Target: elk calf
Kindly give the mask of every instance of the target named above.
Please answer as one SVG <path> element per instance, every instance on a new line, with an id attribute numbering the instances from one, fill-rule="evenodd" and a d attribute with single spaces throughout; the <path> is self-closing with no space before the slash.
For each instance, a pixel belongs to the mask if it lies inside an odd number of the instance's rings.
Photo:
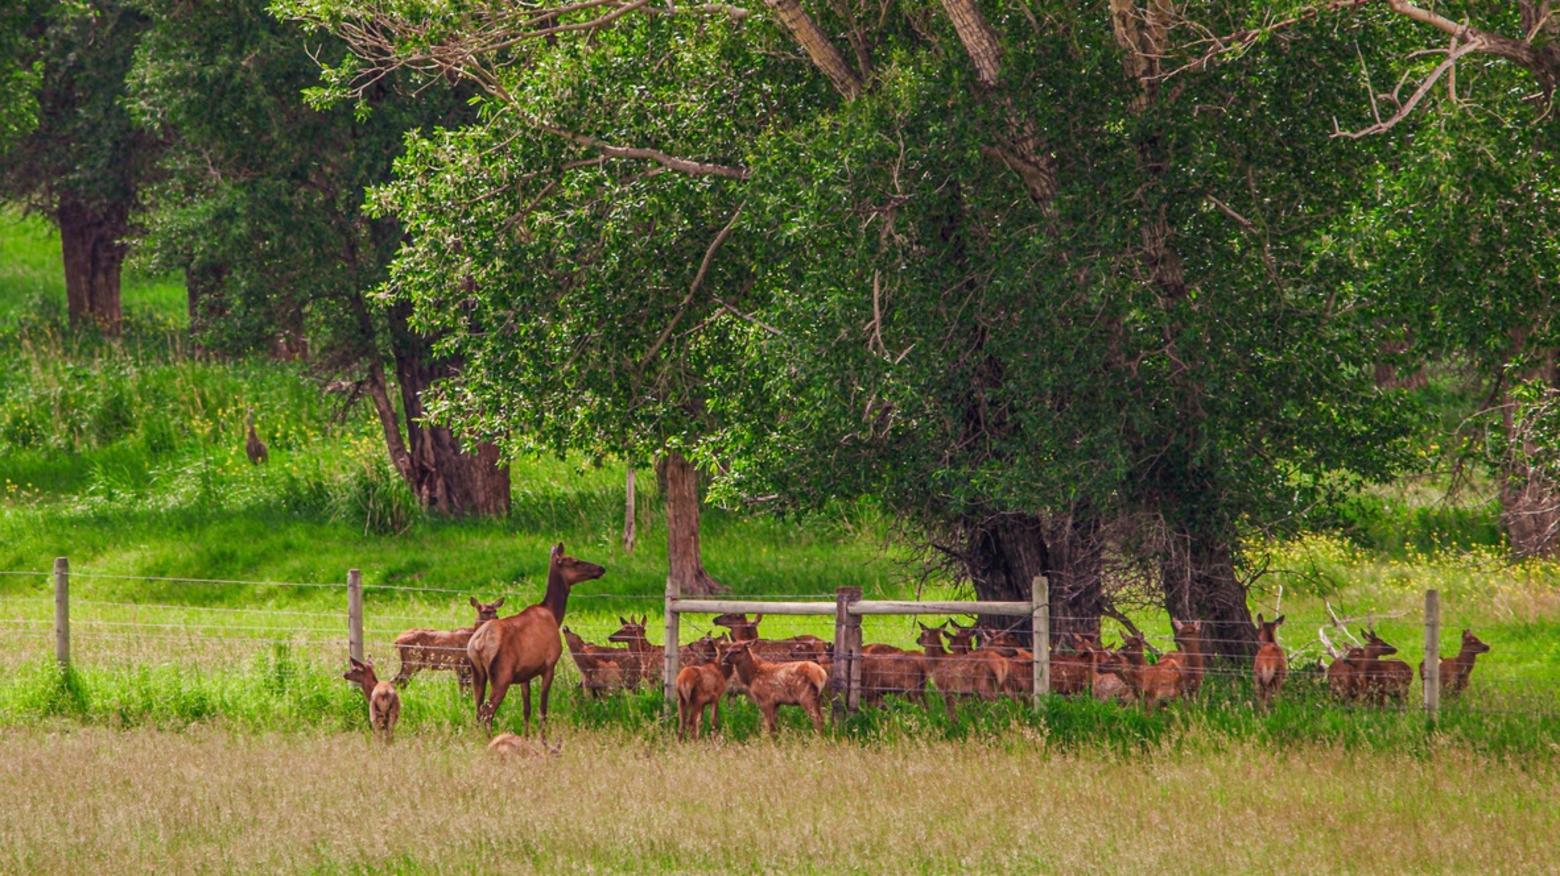
<path id="1" fill-rule="evenodd" d="M 365 663 L 349 657 L 350 669 L 342 676 L 346 680 L 359 685 L 368 703 L 370 722 L 376 736 L 388 745 L 392 740 L 394 727 L 398 720 L 400 708 L 400 697 L 391 681 L 378 681 L 371 663 Z"/>
<path id="2" fill-rule="evenodd" d="M 1470 630 L 1463 629 L 1460 650 L 1456 656 L 1440 659 L 1440 685 L 1442 693 L 1449 696 L 1456 696 L 1466 690 L 1477 655 L 1489 652 L 1490 646 L 1478 639 Z M 1419 672 L 1422 683 L 1425 677 L 1424 663 L 1419 664 Z"/>
<path id="3" fill-rule="evenodd" d="M 1397 653 L 1397 649 L 1379 638 L 1374 631 L 1366 631 L 1366 658 L 1361 661 L 1359 673 L 1357 677 L 1357 696 L 1362 695 L 1373 704 L 1384 705 L 1390 698 L 1401 703 L 1406 702 L 1413 673 L 1407 663 L 1397 660 L 1382 660 L 1381 657 Z"/>
<path id="4" fill-rule="evenodd" d="M 1348 649 L 1344 655 L 1335 659 L 1326 672 L 1330 691 L 1335 697 L 1345 702 L 1357 701 L 1371 693 L 1371 676 L 1380 657 L 1396 653 L 1396 648 L 1383 641 L 1372 631 L 1366 631 L 1366 646 Z"/>
<path id="5" fill-rule="evenodd" d="M 1205 632 L 1202 621 L 1180 621 L 1172 618 L 1173 633 L 1178 650 L 1165 655 L 1161 662 L 1174 659 L 1181 668 L 1180 693 L 1186 696 L 1195 696 L 1199 691 L 1205 669 L 1206 650 L 1203 637 Z"/>
<path id="6" fill-rule="evenodd" d="M 719 659 L 721 649 L 728 646 L 716 646 L 715 659 L 682 667 L 675 680 L 679 717 L 679 739 L 686 740 L 691 725 L 693 738 L 698 738 L 704 711 L 709 707 L 711 734 L 718 733 L 720 724 L 719 701 L 724 693 L 734 666 Z M 693 644 L 711 641 L 706 637 Z"/>
<path id="7" fill-rule="evenodd" d="M 733 643 L 721 657 L 719 663 L 723 669 L 734 670 L 762 714 L 764 726 L 771 736 L 777 735 L 775 717 L 779 705 L 797 705 L 807 712 L 817 733 L 822 733 L 823 723 L 820 703 L 828 680 L 828 673 L 815 662 L 772 663 L 752 654 L 752 642 Z"/>
<path id="8" fill-rule="evenodd" d="M 1265 709 L 1269 707 L 1274 696 L 1281 688 L 1286 678 L 1288 669 L 1286 656 L 1276 641 L 1276 628 L 1284 622 L 1284 616 L 1280 615 L 1271 621 L 1266 621 L 1260 612 L 1257 618 L 1259 647 L 1253 662 L 1253 668 L 1256 696 L 1259 704 Z"/>
<path id="9" fill-rule="evenodd" d="M 1124 641 L 1118 654 L 1124 663 L 1122 675 L 1140 702 L 1151 710 L 1161 704 L 1175 698 L 1183 689 L 1183 667 L 1177 658 L 1167 656 L 1156 664 L 1147 664 L 1144 655 L 1145 641 L 1141 635 L 1132 635 Z"/>
<path id="10" fill-rule="evenodd" d="M 884 696 L 891 693 L 908 696 L 918 702 L 923 702 L 927 675 L 921 655 L 885 644 L 873 643 L 862 646 L 860 658 L 860 681 L 863 701 L 872 706 L 881 705 Z"/>
<path id="11" fill-rule="evenodd" d="M 529 758 L 556 755 L 562 752 L 562 741 L 554 745 L 543 740 L 539 743 L 534 743 L 511 732 L 504 732 L 495 736 L 487 746 L 490 753 L 502 759 L 521 758 Z"/>

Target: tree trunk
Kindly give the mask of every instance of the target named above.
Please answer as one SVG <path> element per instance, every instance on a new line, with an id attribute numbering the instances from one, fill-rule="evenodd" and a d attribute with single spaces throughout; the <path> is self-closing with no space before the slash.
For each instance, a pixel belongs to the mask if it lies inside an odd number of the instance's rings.
<path id="1" fill-rule="evenodd" d="M 1099 628 L 1102 554 L 1099 549 L 1097 523 L 1088 520 L 1013 513 L 995 514 L 971 526 L 965 567 L 980 601 L 1027 601 L 1031 598 L 1033 578 L 1042 574 L 1047 576 L 1050 601 L 1052 644 L 1069 632 L 1096 633 Z M 1015 618 L 983 615 L 979 620 L 984 625 L 1013 628 L 1026 637 L 1030 632 L 1029 620 L 1021 618 L 1014 628 Z"/>
<path id="2" fill-rule="evenodd" d="M 1532 461 L 1540 449 L 1533 437 L 1528 423 L 1517 421 L 1515 402 L 1508 397 L 1502 407 L 1502 419 L 1507 443 L 1506 459 L 1500 477 L 1499 499 L 1501 524 L 1506 533 L 1511 553 L 1517 559 L 1553 557 L 1560 553 L 1560 488 Z M 1526 378 L 1541 380 L 1546 387 L 1555 387 L 1560 380 L 1554 351 L 1547 351 L 1539 367 Z"/>
<path id="3" fill-rule="evenodd" d="M 635 487 L 636 473 L 633 468 L 629 467 L 626 474 L 625 487 L 625 502 L 623 536 L 623 550 L 628 553 L 632 553 L 636 545 L 637 538 L 636 527 L 636 492 Z"/>
<path id="4" fill-rule="evenodd" d="M 121 211 L 99 212 L 75 200 L 62 200 L 56 212 L 56 219 L 61 235 L 69 320 L 73 328 L 92 323 L 108 334 L 118 334 L 121 322 L 121 269 L 127 248 L 120 242 L 126 230 L 126 220 Z"/>
<path id="5" fill-rule="evenodd" d="M 409 330 L 404 305 L 391 310 L 391 342 L 406 420 L 404 441 L 396 412 L 388 393 L 382 366 L 375 360 L 369 365 L 368 390 L 380 419 L 392 462 L 407 482 L 423 509 L 452 516 L 468 515 L 505 516 L 510 508 L 510 483 L 508 466 L 502 464 L 498 448 L 490 443 L 479 443 L 468 452 L 447 428 L 427 425 L 421 395 L 437 379 L 453 376 L 457 371 L 449 362 L 432 362 L 429 344 Z"/>
<path id="6" fill-rule="evenodd" d="M 1210 654 L 1234 660 L 1247 660 L 1255 653 L 1257 646 L 1254 627 L 1247 604 L 1245 587 L 1235 574 L 1231 536 L 1199 532 L 1192 525 L 1175 529 L 1161 563 L 1161 583 L 1166 609 L 1173 619 L 1203 621 L 1205 643 Z"/>
<path id="7" fill-rule="evenodd" d="M 700 546 L 700 506 L 697 469 L 678 452 L 672 450 L 659 460 L 657 466 L 666 486 L 663 494 L 668 532 L 668 576 L 676 585 L 680 594 L 692 596 L 724 592 L 727 588 L 711 577 L 703 567 Z"/>

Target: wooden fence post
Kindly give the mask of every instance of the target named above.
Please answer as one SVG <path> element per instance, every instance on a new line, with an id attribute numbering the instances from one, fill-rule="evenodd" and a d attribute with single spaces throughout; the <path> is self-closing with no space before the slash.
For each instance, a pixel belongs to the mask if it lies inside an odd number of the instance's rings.
<path id="1" fill-rule="evenodd" d="M 860 615 L 849 613 L 848 606 L 860 600 L 862 592 L 860 587 L 844 588 L 847 592 L 847 624 L 846 628 L 847 646 L 846 708 L 848 713 L 854 713 L 859 709 L 862 690 L 861 685 L 862 660 L 861 653 L 863 644 L 862 619 Z"/>
<path id="2" fill-rule="evenodd" d="M 361 574 L 359 569 L 353 568 L 348 570 L 347 587 L 348 601 L 349 655 L 353 660 L 364 661 L 363 607 Z"/>
<path id="3" fill-rule="evenodd" d="M 70 662 L 69 609 L 68 590 L 68 559 L 64 557 L 57 557 L 54 562 L 53 573 L 55 604 L 55 648 L 57 661 L 62 669 L 68 669 Z"/>
<path id="4" fill-rule="evenodd" d="M 676 676 L 680 669 L 679 643 L 680 639 L 680 617 L 673 604 L 681 593 L 676 579 L 669 574 L 666 582 L 664 604 L 664 629 L 663 702 L 663 711 L 669 715 L 675 713 L 676 703 Z"/>
<path id="5" fill-rule="evenodd" d="M 831 719 L 838 722 L 846 715 L 849 679 L 849 618 L 848 609 L 850 588 L 840 587 L 836 592 L 834 619 L 833 661 L 829 675 L 829 686 L 831 693 Z"/>
<path id="6" fill-rule="evenodd" d="M 1033 704 L 1038 708 L 1041 698 L 1050 692 L 1051 671 L 1050 662 L 1050 618 L 1048 580 L 1045 575 L 1037 575 L 1032 582 L 1031 606 L 1033 692 Z"/>
<path id="7" fill-rule="evenodd" d="M 1425 592 L 1424 629 L 1423 696 L 1423 705 L 1429 717 L 1433 720 L 1437 714 L 1440 696 L 1440 656 L 1439 647 L 1441 622 L 1438 590 L 1430 589 Z"/>

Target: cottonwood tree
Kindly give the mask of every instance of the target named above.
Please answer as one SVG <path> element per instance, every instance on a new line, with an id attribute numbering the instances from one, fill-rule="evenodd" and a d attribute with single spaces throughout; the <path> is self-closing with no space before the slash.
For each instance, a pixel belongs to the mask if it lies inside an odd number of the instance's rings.
<path id="1" fill-rule="evenodd" d="M 651 414 L 674 425 L 652 435 L 705 458 L 730 496 L 805 509 L 847 496 L 874 495 L 969 577 L 982 598 L 1024 598 L 1034 575 L 1049 572 L 1058 630 L 1097 623 L 1103 550 L 1130 550 L 1151 562 L 1162 601 L 1174 616 L 1211 619 L 1217 648 L 1240 654 L 1252 637 L 1239 561 L 1247 534 L 1282 525 L 1320 495 L 1397 470 L 1414 418 L 1402 394 L 1378 389 L 1370 375 L 1381 341 L 1379 313 L 1349 290 L 1342 262 L 1312 248 L 1337 213 L 1358 198 L 1363 159 L 1341 161 L 1329 119 L 1354 97 L 1289 74 L 1297 62 L 1337 74 L 1357 62 L 1320 24 L 1252 45 L 1241 66 L 1200 63 L 1199 49 L 1170 54 L 1183 19 L 1157 19 L 1162 5 L 1044 3 L 998 15 L 968 0 L 938 6 L 768 3 L 766 12 L 605 2 L 528 10 L 479 3 L 436 12 L 320 1 L 287 7 L 344 36 L 357 57 L 327 74 L 331 85 L 352 96 L 394 69 L 477 82 L 490 96 L 485 125 L 423 138 L 383 196 L 412 232 L 391 285 L 476 368 L 441 393 L 440 412 L 494 436 L 509 430 L 555 446 L 621 447 Z M 1251 10 L 1220 6 L 1230 26 Z"/>
<path id="2" fill-rule="evenodd" d="M 0 199 L 18 201 L 49 216 L 60 231 L 69 317 L 73 325 L 95 325 L 108 334 L 118 333 L 121 319 L 120 278 L 138 192 L 153 171 L 159 144 L 148 132 L 133 124 L 124 107 L 124 78 L 147 20 L 131 4 L 113 0 L 51 4 L 27 2 L 12 5 L 0 20 L 6 57 L 0 64 L 0 82 L 8 93 L 0 101 Z"/>
<path id="3" fill-rule="evenodd" d="M 192 326 L 208 350 L 231 354 L 257 349 L 308 359 L 321 372 L 349 375 L 355 392 L 368 396 L 380 420 L 389 458 L 425 509 L 440 513 L 502 515 L 509 509 L 509 473 L 493 444 L 461 440 L 446 428 L 426 422 L 424 395 L 434 382 L 460 374 L 460 360 L 434 352 L 435 339 L 410 327 L 406 306 L 382 306 L 373 294 L 403 233 L 393 220 L 370 218 L 362 210 L 365 187 L 385 178 L 407 132 L 424 125 L 462 119 L 461 93 L 414 97 L 396 79 L 382 82 L 364 96 L 362 113 L 345 106 L 319 110 L 305 104 L 304 91 L 318 81 L 317 59 L 343 55 L 339 41 L 306 40 L 299 26 L 272 18 L 262 2 L 145 3 L 148 25 L 131 74 L 130 105 L 142 125 L 171 144 L 161 166 L 165 178 L 150 192 L 143 241 L 148 260 L 155 267 L 186 273 Z"/>

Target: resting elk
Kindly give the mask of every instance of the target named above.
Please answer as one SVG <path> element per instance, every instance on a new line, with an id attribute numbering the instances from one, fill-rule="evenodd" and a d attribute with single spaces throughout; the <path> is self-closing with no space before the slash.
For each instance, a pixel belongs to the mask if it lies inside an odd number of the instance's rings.
<path id="1" fill-rule="evenodd" d="M 394 645 L 400 655 L 400 669 L 392 683 L 403 688 L 419 670 L 454 670 L 462 690 L 469 688 L 471 681 L 470 663 L 466 653 L 466 647 L 473 633 L 487 622 L 496 619 L 498 610 L 505 601 L 503 597 L 491 603 L 483 603 L 470 596 L 469 603 L 477 612 L 476 620 L 470 627 L 453 630 L 411 629 L 395 637 Z"/>
<path id="2" fill-rule="evenodd" d="M 1365 661 L 1360 679 L 1363 695 L 1370 701 L 1379 705 L 1385 704 L 1389 699 L 1402 703 L 1406 702 L 1413 674 L 1408 664 L 1400 660 L 1383 660 L 1377 657 Z M 1372 630 L 1367 633 L 1367 649 L 1375 644 L 1383 656 L 1396 653 L 1397 649 L 1380 640 Z"/>
<path id="3" fill-rule="evenodd" d="M 1282 649 L 1276 642 L 1276 628 L 1284 622 L 1284 616 L 1280 615 L 1271 621 L 1266 621 L 1263 614 L 1259 613 L 1257 620 L 1257 637 L 1259 646 L 1253 662 L 1254 683 L 1257 700 L 1264 709 L 1269 707 L 1274 696 L 1281 688 L 1286 678 L 1288 670 L 1287 659 Z"/>
<path id="4" fill-rule="evenodd" d="M 516 615 L 491 621 L 475 632 L 469 641 L 467 652 L 473 668 L 474 689 L 478 720 L 490 734 L 493 720 L 511 684 L 522 685 L 524 729 L 528 734 L 531 710 L 530 680 L 540 678 L 540 718 L 544 727 L 547 718 L 549 693 L 557 662 L 562 652 L 560 629 L 571 588 L 581 582 L 600 578 L 605 572 L 604 567 L 566 555 L 561 541 L 552 549 L 544 599 Z M 486 695 L 489 682 L 492 686 L 491 696 Z"/>
<path id="5" fill-rule="evenodd" d="M 1337 658 L 1328 666 L 1326 674 L 1330 691 L 1338 699 L 1348 702 L 1360 699 L 1369 693 L 1368 677 L 1382 656 L 1394 655 L 1397 649 L 1379 638 L 1372 630 L 1367 630 L 1365 646 L 1348 649 L 1345 654 Z"/>
<path id="6" fill-rule="evenodd" d="M 637 683 L 637 658 L 626 650 L 599 646 L 586 642 L 566 626 L 561 631 L 573 660 L 581 675 L 581 687 L 591 698 L 598 698 L 604 693 L 632 686 Z"/>
<path id="7" fill-rule="evenodd" d="M 1144 657 L 1145 639 L 1140 635 L 1133 635 L 1125 639 L 1118 653 L 1123 663 L 1122 676 L 1139 700 L 1150 709 L 1175 698 L 1182 690 L 1183 669 L 1178 659 L 1168 656 L 1154 664 L 1147 664 Z"/>
<path id="8" fill-rule="evenodd" d="M 861 697 L 868 705 L 881 705 L 884 696 L 891 693 L 907 696 L 918 702 L 923 702 L 927 677 L 922 656 L 887 644 L 871 643 L 862 647 L 859 661 Z"/>
<path id="9" fill-rule="evenodd" d="M 1443 694 L 1453 696 L 1460 694 L 1467 688 L 1477 655 L 1489 652 L 1490 646 L 1478 639 L 1470 630 L 1464 629 L 1462 633 L 1460 651 L 1456 656 L 1440 659 L 1440 689 Z M 1424 662 L 1418 666 L 1422 683 L 1424 678 Z"/>

